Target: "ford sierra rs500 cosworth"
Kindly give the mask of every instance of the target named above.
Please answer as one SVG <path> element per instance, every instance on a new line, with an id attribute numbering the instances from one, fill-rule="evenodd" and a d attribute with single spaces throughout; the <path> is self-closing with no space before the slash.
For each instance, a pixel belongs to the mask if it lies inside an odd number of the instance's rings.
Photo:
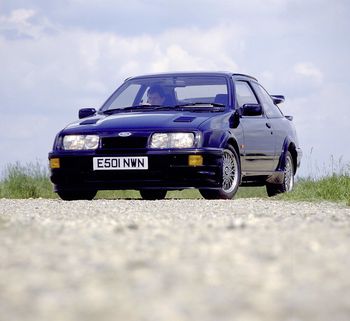
<path id="1" fill-rule="evenodd" d="M 270 95 L 255 78 L 247 75 L 224 72 L 184 72 L 147 75 L 129 78 L 115 91 L 99 109 L 85 108 L 79 110 L 79 120 L 72 123 L 58 133 L 54 142 L 53 149 L 49 154 L 51 177 L 56 192 L 64 200 L 93 199 L 98 190 L 138 189 L 143 199 L 164 199 L 168 190 L 197 189 L 205 199 L 232 199 L 240 186 L 265 186 L 269 196 L 292 190 L 295 176 L 302 155 L 291 116 L 285 116 L 277 106 L 285 100 L 283 95 Z"/>

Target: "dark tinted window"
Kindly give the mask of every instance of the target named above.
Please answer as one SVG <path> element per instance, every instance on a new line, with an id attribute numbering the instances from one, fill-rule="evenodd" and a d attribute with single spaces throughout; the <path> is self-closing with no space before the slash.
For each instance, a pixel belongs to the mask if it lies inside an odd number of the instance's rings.
<path id="1" fill-rule="evenodd" d="M 252 83 L 252 85 L 256 93 L 257 94 L 267 116 L 267 117 L 272 118 L 276 118 L 283 117 L 283 115 L 277 106 L 274 104 L 272 99 L 265 89 L 260 85 L 257 83 Z"/>
<path id="2" fill-rule="evenodd" d="M 247 82 L 241 81 L 237 81 L 235 84 L 236 97 L 238 104 L 239 107 L 241 107 L 245 104 L 257 104 L 258 102 L 251 88 Z"/>

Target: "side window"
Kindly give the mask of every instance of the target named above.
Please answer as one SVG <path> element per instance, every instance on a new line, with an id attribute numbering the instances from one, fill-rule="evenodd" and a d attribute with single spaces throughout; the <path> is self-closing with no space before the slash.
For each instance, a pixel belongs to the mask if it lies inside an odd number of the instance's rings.
<path id="1" fill-rule="evenodd" d="M 257 83 L 252 83 L 252 85 L 258 96 L 262 104 L 266 114 L 268 118 L 278 118 L 283 117 L 283 115 L 279 108 L 274 104 L 272 99 L 265 89 L 260 85 Z"/>
<path id="2" fill-rule="evenodd" d="M 245 104 L 257 104 L 258 102 L 252 90 L 247 82 L 241 81 L 237 81 L 235 84 L 236 97 L 238 104 L 239 107 L 241 107 Z"/>

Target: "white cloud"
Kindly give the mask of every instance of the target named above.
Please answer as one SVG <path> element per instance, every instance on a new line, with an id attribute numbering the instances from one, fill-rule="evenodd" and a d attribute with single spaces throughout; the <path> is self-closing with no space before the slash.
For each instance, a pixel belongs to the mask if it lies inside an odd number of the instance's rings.
<path id="1" fill-rule="evenodd" d="M 0 150 L 7 144 L 17 145 L 22 152 L 17 158 L 24 159 L 33 155 L 32 147 L 28 141 L 39 142 L 45 145 L 38 146 L 37 153 L 40 159 L 44 159 L 51 146 L 55 133 L 70 121 L 75 120 L 79 107 L 99 107 L 111 92 L 127 77 L 139 74 L 175 70 L 200 70 L 235 69 L 237 65 L 228 52 L 228 40 L 235 43 L 235 35 L 219 26 L 205 32 L 195 29 L 176 29 L 166 30 L 157 36 L 143 35 L 129 37 L 107 32 L 90 32 L 80 29 L 63 28 L 55 33 L 42 33 L 35 39 L 27 39 L 23 41 L 12 41 L 0 36 L 0 61 L 7 61 L 2 67 L 2 76 L 0 80 L 0 107 L 2 111 L 6 109 L 13 115 L 16 110 L 21 117 L 14 117 L 2 126 L 1 133 L 6 133 L 6 141 L 0 142 Z M 0 160 L 0 165 L 14 160 L 6 159 L 14 154 L 9 154 Z M 25 22 L 36 13 L 22 15 Z M 32 114 L 42 114 L 42 119 Z M 36 30 L 42 30 L 39 23 Z"/>
<path id="2" fill-rule="evenodd" d="M 52 24 L 44 17 L 38 16 L 36 11 L 32 9 L 27 9 L 22 8 L 11 11 L 9 15 L 4 15 L 0 16 L 0 33 L 6 33 L 15 39 L 18 38 L 28 37 L 31 38 L 39 38 L 42 34 L 47 32 L 53 28 Z"/>
<path id="3" fill-rule="evenodd" d="M 25 9 L 21 8 L 23 9 L 18 9 L 14 10 L 7 16 L 0 16 L 0 21 L 3 27 L 4 26 L 9 26 L 16 27 L 20 28 L 24 26 L 26 27 L 30 25 L 31 24 L 27 21 L 36 14 L 35 10 L 29 9 Z"/>
<path id="4" fill-rule="evenodd" d="M 223 27 L 217 27 L 204 32 L 196 29 L 190 30 L 183 29 L 173 30 L 167 30 L 157 36 L 144 35 L 128 37 L 110 33 L 88 32 L 77 29 L 62 29 L 54 34 L 46 34 L 35 40 L 19 41 L 8 41 L 0 38 L 1 53 L 0 58 L 9 62 L 1 68 L 3 76 L 0 80 L 0 91 L 9 97 L 17 97 L 13 100 L 8 102 L 11 106 L 21 109 L 26 107 L 28 100 L 38 108 L 46 110 L 50 108 L 59 109 L 72 103 L 83 96 L 89 98 L 107 94 L 119 82 L 132 75 L 172 70 L 235 70 L 237 65 L 230 53 L 241 50 L 239 46 L 230 46 L 229 43 L 236 43 L 235 34 L 228 31 Z M 16 94 L 20 88 L 21 96 Z"/>
<path id="5" fill-rule="evenodd" d="M 323 73 L 316 67 L 311 63 L 309 62 L 301 62 L 303 63 L 298 63 L 294 65 L 294 70 L 296 74 L 310 79 L 318 83 L 321 83 L 323 80 Z"/>
<path id="6" fill-rule="evenodd" d="M 89 1 L 82 6 L 80 1 L 67 1 L 64 6 L 53 2 L 28 0 L 25 8 L 16 8 L 0 15 L 0 109 L 2 113 L 14 114 L 15 109 L 21 116 L 17 124 L 14 118 L 8 121 L 14 126 L 0 124 L 9 134 L 6 142 L 0 140 L 0 151 L 15 144 L 23 153 L 1 156 L 0 168 L 6 163 L 34 156 L 28 140 L 36 142 L 38 156 L 44 160 L 56 132 L 69 121 L 75 119 L 79 107 L 99 107 L 111 92 L 127 77 L 145 73 L 179 70 L 230 70 L 234 72 L 244 72 L 258 77 L 265 88 L 275 94 L 285 94 L 287 99 L 282 109 L 294 116 L 302 142 L 306 149 L 313 147 L 318 158 L 335 152 L 349 159 L 350 153 L 341 147 L 347 144 L 344 133 L 337 133 L 334 129 L 331 135 L 326 136 L 325 127 L 346 131 L 349 112 L 345 102 L 350 88 L 347 76 L 350 70 L 347 58 L 350 50 L 341 31 L 347 30 L 349 6 L 345 1 L 338 0 L 331 6 L 324 0 L 313 11 L 316 0 L 306 3 L 300 0 L 269 0 L 268 5 L 258 0 L 243 1 L 229 1 L 194 0 L 190 9 L 184 1 L 174 2 L 165 5 L 160 1 L 150 1 L 146 3 L 136 0 L 126 3 L 111 1 Z M 336 105 L 339 118 L 329 111 Z M 338 99 L 335 105 L 334 96 Z"/>

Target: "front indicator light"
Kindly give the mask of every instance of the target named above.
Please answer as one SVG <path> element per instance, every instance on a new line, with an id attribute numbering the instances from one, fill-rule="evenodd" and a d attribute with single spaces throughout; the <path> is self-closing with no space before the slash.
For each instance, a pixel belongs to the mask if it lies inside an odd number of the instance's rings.
<path id="1" fill-rule="evenodd" d="M 189 155 L 188 161 L 188 165 L 191 166 L 202 166 L 203 164 L 203 157 L 200 155 Z"/>
<path id="2" fill-rule="evenodd" d="M 50 164 L 50 168 L 52 169 L 56 169 L 60 168 L 60 159 L 58 158 L 52 158 L 52 160 L 51 158 L 49 162 Z"/>

